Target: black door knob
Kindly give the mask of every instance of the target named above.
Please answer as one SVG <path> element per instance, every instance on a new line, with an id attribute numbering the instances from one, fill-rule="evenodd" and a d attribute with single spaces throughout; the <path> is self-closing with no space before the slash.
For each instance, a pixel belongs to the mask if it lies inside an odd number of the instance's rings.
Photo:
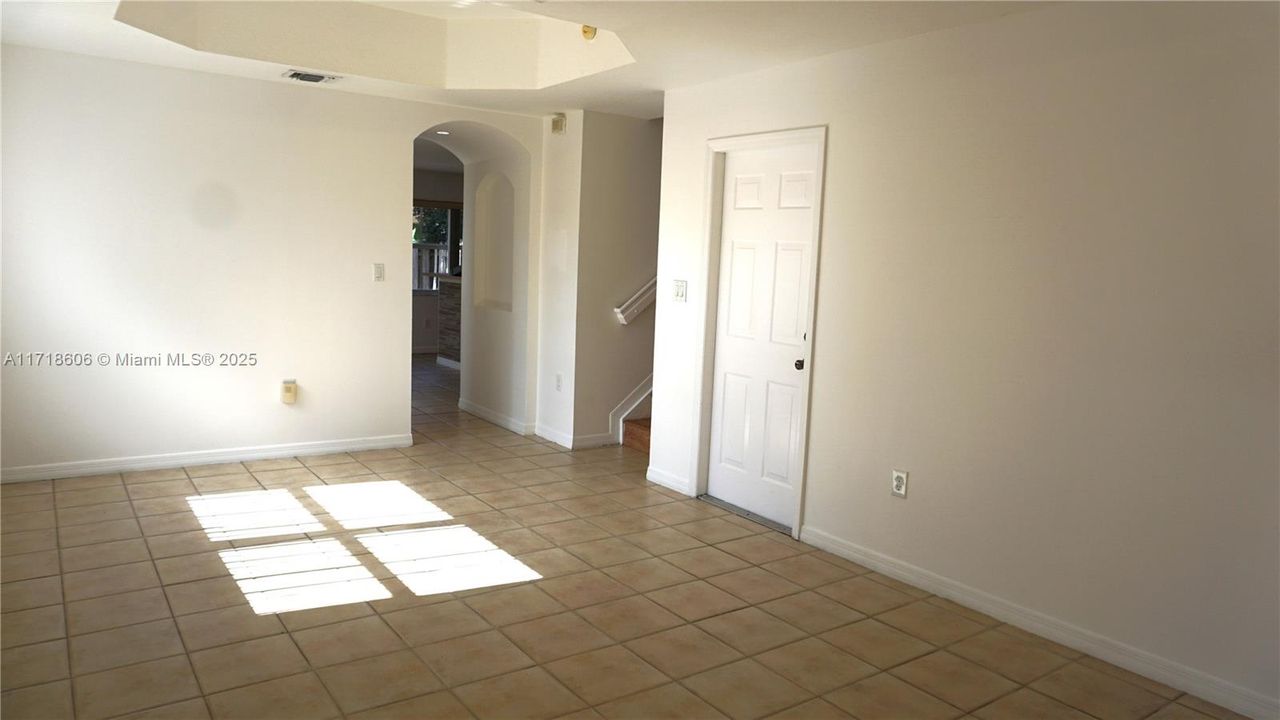
<path id="1" fill-rule="evenodd" d="M 803 370 L 806 362 L 802 359 L 797 359 L 794 364 L 796 370 Z"/>

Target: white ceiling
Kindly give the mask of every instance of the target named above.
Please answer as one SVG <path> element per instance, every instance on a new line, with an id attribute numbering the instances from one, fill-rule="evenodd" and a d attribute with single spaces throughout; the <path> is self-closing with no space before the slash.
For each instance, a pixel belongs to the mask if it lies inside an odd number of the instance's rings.
<path id="1" fill-rule="evenodd" d="M 617 33 L 637 61 L 633 64 L 539 90 L 452 90 L 357 77 L 315 88 L 319 91 L 344 91 L 523 113 L 546 114 L 568 108 L 581 108 L 649 118 L 661 116 L 663 91 L 861 46 L 985 20 L 1041 6 L 1035 3 L 937 2 L 762 2 L 713 1 L 675 2 L 620 1 L 487 3 L 462 0 L 455 2 L 377 2 L 383 8 L 439 17 L 509 18 L 526 12 L 593 25 Z M 0 38 L 2 42 L 282 82 L 283 65 L 195 51 L 113 20 L 115 2 L 6 2 L 0 3 Z"/>

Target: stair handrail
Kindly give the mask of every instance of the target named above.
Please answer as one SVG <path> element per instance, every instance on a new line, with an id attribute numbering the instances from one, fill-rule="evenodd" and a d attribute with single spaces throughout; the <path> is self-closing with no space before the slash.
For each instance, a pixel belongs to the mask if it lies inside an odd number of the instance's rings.
<path id="1" fill-rule="evenodd" d="M 620 306 L 613 308 L 619 323 L 623 325 L 627 324 L 652 304 L 656 298 L 657 279 L 656 275 Z"/>

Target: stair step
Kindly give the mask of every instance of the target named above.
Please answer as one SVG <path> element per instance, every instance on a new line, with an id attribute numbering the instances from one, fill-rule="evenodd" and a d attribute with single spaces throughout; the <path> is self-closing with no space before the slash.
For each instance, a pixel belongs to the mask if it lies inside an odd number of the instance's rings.
<path id="1" fill-rule="evenodd" d="M 624 421 L 623 445 L 648 454 L 650 446 L 650 418 L 640 418 L 638 419 L 629 419 Z"/>

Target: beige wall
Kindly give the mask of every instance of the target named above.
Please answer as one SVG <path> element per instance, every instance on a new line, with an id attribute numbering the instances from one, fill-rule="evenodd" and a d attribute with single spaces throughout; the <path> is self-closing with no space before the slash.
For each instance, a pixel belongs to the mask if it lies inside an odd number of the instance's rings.
<path id="1" fill-rule="evenodd" d="M 413 172 L 413 199 L 418 200 L 428 200 L 442 202 L 452 202 L 461 203 L 463 199 L 463 176 L 462 172 L 452 173 L 421 169 L 415 168 Z"/>
<path id="2" fill-rule="evenodd" d="M 707 306 L 706 139 L 817 124 L 830 127 L 814 353 L 804 537 L 851 554 L 872 557 L 982 599 L 1120 661 L 1256 714 L 1277 714 L 1280 620 L 1278 280 L 1277 4 L 1079 4 L 1051 7 L 666 94 L 651 477 L 691 492 L 696 489 L 700 374 Z M 890 469 L 911 471 L 910 499 L 890 498 Z M 690 281 L 687 305 L 667 298 L 676 278 Z"/>
<path id="3" fill-rule="evenodd" d="M 177 465 L 237 457 L 409 443 L 411 330 L 409 216 L 413 138 L 439 122 L 469 120 L 519 139 L 527 166 L 540 166 L 541 119 L 392 100 L 16 47 L 3 47 L 3 350 L 14 352 L 257 352 L 258 366 L 236 368 L 3 368 L 3 462 L 5 479 L 73 475 L 149 465 Z M 537 252 L 540 173 L 522 183 L 522 209 L 532 218 L 520 238 L 524 253 Z M 525 379 L 479 365 L 467 380 L 485 386 L 515 386 L 513 405 L 529 416 Z M 520 336 L 502 345 L 528 361 L 525 314 L 537 299 L 522 292 Z M 279 382 L 296 377 L 301 397 L 293 407 L 279 403 Z M 371 264 L 385 263 L 386 282 L 373 283 Z"/>
<path id="4" fill-rule="evenodd" d="M 574 425 L 575 446 L 616 443 L 609 424 L 609 413 L 647 378 L 652 371 L 654 311 L 645 311 L 626 325 L 620 325 L 613 310 L 653 278 L 656 270 L 658 205 L 661 161 L 661 123 L 588 111 L 584 125 L 581 213 L 581 234 L 578 251 L 577 350 Z"/>

